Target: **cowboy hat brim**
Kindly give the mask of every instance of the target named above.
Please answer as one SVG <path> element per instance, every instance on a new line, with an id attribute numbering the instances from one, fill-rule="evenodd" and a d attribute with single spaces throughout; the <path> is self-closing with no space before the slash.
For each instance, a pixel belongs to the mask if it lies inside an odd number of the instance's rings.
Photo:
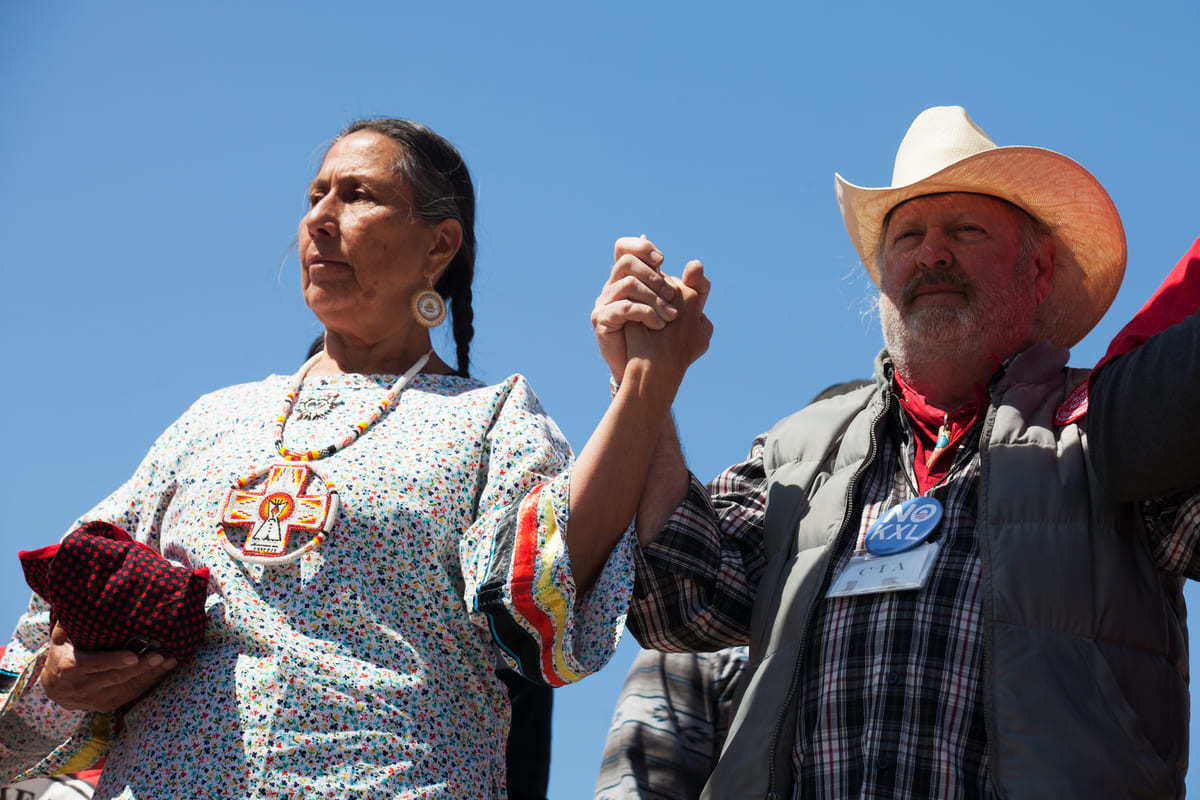
<path id="1" fill-rule="evenodd" d="M 967 156 L 920 180 L 897 187 L 869 188 L 853 185 L 835 173 L 835 187 L 845 226 L 858 255 L 877 287 L 880 283 L 878 256 L 884 222 L 889 212 L 901 203 L 918 196 L 956 192 L 977 193 L 1001 198 L 1019 207 L 1049 227 L 1058 245 L 1054 286 L 1041 312 L 1045 337 L 1058 346 L 1069 347 L 1077 343 L 1098 323 L 1116 296 L 1124 275 L 1127 253 L 1124 229 L 1112 199 L 1093 175 L 1075 161 L 1057 152 L 1035 147 L 1009 146 L 989 149 Z"/>

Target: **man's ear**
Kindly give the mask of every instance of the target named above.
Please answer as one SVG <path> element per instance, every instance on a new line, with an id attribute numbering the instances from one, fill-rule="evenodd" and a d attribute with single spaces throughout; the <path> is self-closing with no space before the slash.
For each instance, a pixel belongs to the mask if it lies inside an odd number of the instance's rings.
<path id="1" fill-rule="evenodd" d="M 463 231 L 460 221 L 453 219 L 444 219 L 432 226 L 430 232 L 429 247 L 426 253 L 427 259 L 426 274 L 435 284 L 460 249 L 463 239 Z"/>
<path id="2" fill-rule="evenodd" d="M 1042 304 L 1050 295 L 1053 288 L 1057 261 L 1057 243 L 1053 236 L 1044 236 L 1033 255 L 1033 262 L 1035 270 L 1034 281 L 1037 303 Z"/>

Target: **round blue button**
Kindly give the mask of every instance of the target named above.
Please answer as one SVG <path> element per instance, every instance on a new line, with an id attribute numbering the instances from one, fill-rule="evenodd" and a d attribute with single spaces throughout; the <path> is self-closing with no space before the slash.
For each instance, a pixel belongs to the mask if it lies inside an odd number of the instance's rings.
<path id="1" fill-rule="evenodd" d="M 887 555 L 906 551 L 924 542 L 936 528 L 943 515 L 943 507 L 938 500 L 928 497 L 918 497 L 906 500 L 891 508 L 872 525 L 866 536 L 866 546 L 869 552 L 878 555 Z"/>

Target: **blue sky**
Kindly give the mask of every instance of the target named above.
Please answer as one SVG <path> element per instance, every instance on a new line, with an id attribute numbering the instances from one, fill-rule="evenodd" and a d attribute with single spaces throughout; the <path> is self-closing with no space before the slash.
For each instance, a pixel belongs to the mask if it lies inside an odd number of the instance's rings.
<path id="1" fill-rule="evenodd" d="M 575 446 L 581 447 L 608 400 L 607 375 L 593 343 L 587 317 L 620 235 L 648 234 L 676 273 L 689 258 L 703 258 L 712 282 L 713 347 L 688 375 L 675 410 L 693 471 L 706 479 L 743 456 L 752 438 L 830 383 L 867 374 L 881 341 L 866 280 L 833 200 L 833 172 L 869 187 L 889 184 L 895 149 L 912 118 L 928 105 L 962 104 L 997 143 L 1044 146 L 1071 155 L 1105 183 L 1123 217 L 1131 253 L 1125 283 L 1110 313 L 1075 350 L 1074 363 L 1088 366 L 1200 233 L 1200 64 L 1194 52 L 1200 5 L 1188 2 L 1062 2 L 608 3 L 162 3 L 8 2 L 0 30 L 0 167 L 0 219 L 5 223 L 2 306 L 11 361 L 0 410 L 7 450 L 0 472 L 7 511 L 0 525 L 0 600 L 15 620 L 27 597 L 14 551 L 53 542 L 80 515 L 127 477 L 156 436 L 202 392 L 295 369 L 319 327 L 300 299 L 293 242 L 307 186 L 326 140 L 357 117 L 389 115 L 421 120 L 459 145 L 474 173 L 479 197 L 475 373 L 489 382 L 523 372 Z M 580 685 L 557 691 L 551 798 L 589 797 L 612 704 L 635 646 L 625 642 L 612 666 Z"/>

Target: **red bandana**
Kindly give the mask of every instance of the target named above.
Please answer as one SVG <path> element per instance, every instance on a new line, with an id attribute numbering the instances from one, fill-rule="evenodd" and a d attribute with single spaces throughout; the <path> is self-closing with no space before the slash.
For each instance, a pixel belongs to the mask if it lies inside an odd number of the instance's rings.
<path id="1" fill-rule="evenodd" d="M 984 387 L 975 384 L 976 399 L 948 413 L 931 405 L 927 399 L 905 382 L 897 372 L 894 376 L 898 401 L 910 420 L 915 433 L 915 457 L 913 465 L 919 493 L 924 494 L 944 477 L 952 465 L 961 439 L 986 414 L 988 395 Z M 946 441 L 938 448 L 944 426 Z"/>

